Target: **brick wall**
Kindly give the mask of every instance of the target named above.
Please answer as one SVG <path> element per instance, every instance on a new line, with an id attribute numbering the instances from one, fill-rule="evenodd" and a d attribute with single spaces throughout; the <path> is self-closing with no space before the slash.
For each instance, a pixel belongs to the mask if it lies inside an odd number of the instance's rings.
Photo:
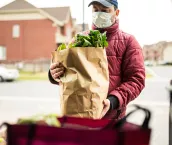
<path id="1" fill-rule="evenodd" d="M 56 48 L 55 37 L 55 33 L 57 28 L 52 26 L 52 21 L 48 20 L 49 19 L 45 19 L 43 20 L 32 20 L 12 21 L 0 21 L 0 45 L 5 46 L 7 50 L 7 60 L 13 61 L 24 60 L 29 60 L 41 58 L 50 58 L 51 54 L 50 53 Z M 16 26 L 16 24 L 20 26 L 20 37 L 18 38 L 13 38 L 12 35 L 12 29 L 15 24 Z"/>

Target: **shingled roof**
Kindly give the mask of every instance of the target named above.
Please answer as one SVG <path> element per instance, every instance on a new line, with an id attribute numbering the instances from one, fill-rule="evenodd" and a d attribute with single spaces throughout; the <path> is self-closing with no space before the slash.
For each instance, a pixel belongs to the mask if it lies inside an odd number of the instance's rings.
<path id="1" fill-rule="evenodd" d="M 53 8 L 40 8 L 44 11 L 47 12 L 47 13 L 55 18 L 60 21 L 64 21 L 62 22 L 66 21 L 67 17 L 68 18 L 69 15 L 70 17 L 70 8 L 68 7 L 57 7 Z"/>
<path id="2" fill-rule="evenodd" d="M 25 12 L 31 10 L 36 10 L 40 11 L 40 13 L 45 15 L 49 18 L 53 20 L 56 20 L 60 23 L 58 24 L 66 23 L 67 20 L 71 17 L 70 12 L 70 7 L 61 7 L 45 8 L 38 8 L 31 4 L 25 0 L 14 0 L 14 1 L 0 8 L 0 12 L 10 12 L 20 10 L 20 11 L 24 10 Z"/>
<path id="3" fill-rule="evenodd" d="M 0 8 L 0 11 L 4 10 L 2 11 L 7 10 L 18 10 L 25 9 L 23 10 L 30 9 L 38 9 L 36 7 L 24 0 L 14 0 L 14 1 Z"/>

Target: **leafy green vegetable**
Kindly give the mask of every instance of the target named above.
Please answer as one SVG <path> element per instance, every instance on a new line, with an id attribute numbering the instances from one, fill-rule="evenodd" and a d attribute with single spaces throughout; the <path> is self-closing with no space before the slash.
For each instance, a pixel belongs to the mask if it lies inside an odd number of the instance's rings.
<path id="1" fill-rule="evenodd" d="M 75 41 L 73 43 L 69 44 L 69 48 L 78 47 L 103 47 L 103 48 L 108 46 L 107 38 L 106 36 L 106 32 L 102 33 L 99 32 L 101 31 L 95 30 L 91 30 L 89 34 L 88 35 L 84 34 L 77 34 L 76 38 L 75 36 Z"/>
<path id="2" fill-rule="evenodd" d="M 17 123 L 18 124 L 36 124 L 38 123 L 39 125 L 39 122 L 43 122 L 48 125 L 51 126 L 60 127 L 60 123 L 57 118 L 57 115 L 55 114 L 50 114 L 46 115 L 37 115 L 27 118 L 20 118 Z"/>
<path id="3" fill-rule="evenodd" d="M 99 30 L 90 30 L 90 32 L 88 33 L 83 32 L 83 33 L 78 34 L 74 37 L 73 42 L 69 43 L 68 47 L 70 48 L 79 47 L 102 47 L 104 48 L 108 46 L 107 38 L 106 36 L 106 32 L 102 33 L 101 34 Z M 58 49 L 59 50 L 61 50 L 66 49 L 66 45 L 64 44 L 63 44 L 59 46 Z"/>
<path id="4" fill-rule="evenodd" d="M 62 50 L 66 49 L 66 45 L 65 44 L 61 44 L 58 48 L 58 50 Z"/>
<path id="5" fill-rule="evenodd" d="M 0 143 L 2 143 L 6 141 L 4 139 L 0 137 Z"/>

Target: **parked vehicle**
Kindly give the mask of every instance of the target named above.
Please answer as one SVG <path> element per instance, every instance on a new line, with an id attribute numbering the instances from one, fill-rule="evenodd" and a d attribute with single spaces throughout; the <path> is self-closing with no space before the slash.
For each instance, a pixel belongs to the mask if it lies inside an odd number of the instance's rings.
<path id="1" fill-rule="evenodd" d="M 19 71 L 16 69 L 9 69 L 4 66 L 0 65 L 0 82 L 7 81 L 12 81 L 16 80 L 19 76 Z"/>

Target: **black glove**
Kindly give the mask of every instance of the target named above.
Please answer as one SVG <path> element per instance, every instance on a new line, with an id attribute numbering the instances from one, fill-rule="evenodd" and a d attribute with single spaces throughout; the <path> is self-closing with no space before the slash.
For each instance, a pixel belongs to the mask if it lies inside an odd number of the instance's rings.
<path id="1" fill-rule="evenodd" d="M 107 99 L 111 100 L 110 101 L 110 110 L 109 108 L 110 111 L 118 108 L 119 106 L 119 101 L 117 97 L 112 95 L 109 95 Z"/>

